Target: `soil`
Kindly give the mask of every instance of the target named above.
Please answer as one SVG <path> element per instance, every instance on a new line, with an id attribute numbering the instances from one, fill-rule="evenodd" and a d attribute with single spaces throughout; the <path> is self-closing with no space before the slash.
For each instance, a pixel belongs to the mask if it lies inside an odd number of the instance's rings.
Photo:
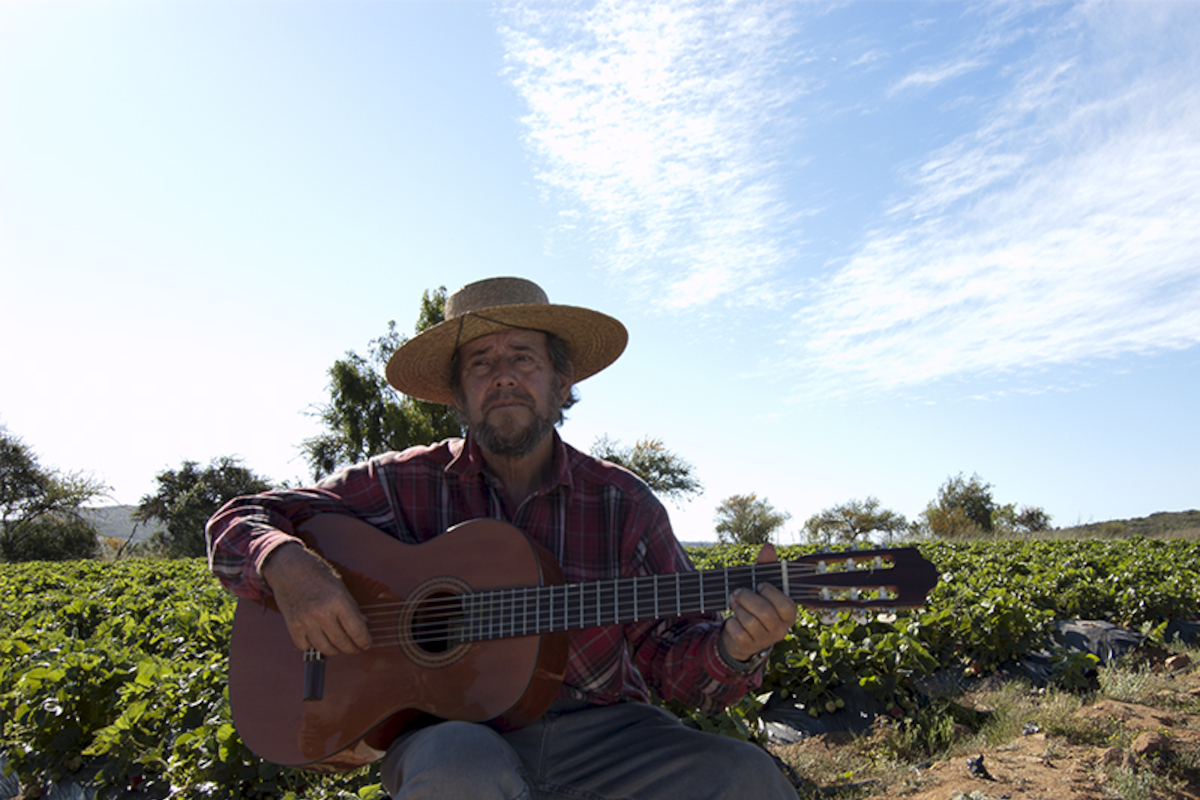
<path id="1" fill-rule="evenodd" d="M 1200 800 L 1200 664 L 1174 675 L 1173 688 L 1150 700 L 1154 706 L 1100 699 L 1079 708 L 1070 725 L 1080 730 L 1115 731 L 1119 734 L 1107 738 L 1127 744 L 1123 748 L 1104 742 L 1105 735 L 1094 736 L 1100 743 L 1089 745 L 1073 743 L 1068 738 L 1031 730 L 1006 744 L 984 749 L 957 748 L 945 759 L 895 770 L 891 774 L 839 789 L 837 783 L 822 785 L 818 795 L 879 799 L 899 797 L 915 800 L 1085 800 L 1117 797 L 1162 798 L 1169 800 Z M 834 749 L 850 746 L 844 735 L 828 734 L 772 750 L 790 764 L 831 756 Z M 1167 709 L 1190 708 L 1190 713 Z"/>

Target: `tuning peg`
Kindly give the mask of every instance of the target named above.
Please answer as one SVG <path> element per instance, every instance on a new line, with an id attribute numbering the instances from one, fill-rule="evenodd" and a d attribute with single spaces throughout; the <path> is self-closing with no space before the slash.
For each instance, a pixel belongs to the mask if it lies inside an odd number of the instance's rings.
<path id="1" fill-rule="evenodd" d="M 854 609 L 851 613 L 852 618 L 859 624 L 867 624 L 871 618 L 871 614 L 864 609 Z"/>
<path id="2" fill-rule="evenodd" d="M 831 611 L 826 611 L 821 614 L 820 619 L 823 624 L 827 625 L 831 625 L 836 623 L 838 619 L 838 613 Z"/>

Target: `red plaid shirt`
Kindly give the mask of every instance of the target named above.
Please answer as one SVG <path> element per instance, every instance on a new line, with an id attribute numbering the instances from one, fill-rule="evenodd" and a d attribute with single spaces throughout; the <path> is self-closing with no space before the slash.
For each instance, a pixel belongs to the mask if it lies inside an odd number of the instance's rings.
<path id="1" fill-rule="evenodd" d="M 562 442 L 555 433 L 555 476 L 550 486 L 527 499 L 510 519 L 500 499 L 500 482 L 485 469 L 482 453 L 470 437 L 379 456 L 341 471 L 311 489 L 276 491 L 231 501 L 209 521 L 210 568 L 232 593 L 257 600 L 269 592 L 259 570 L 272 549 L 292 539 L 293 526 L 319 513 L 351 514 L 406 543 L 423 543 L 462 521 L 486 517 L 512 522 L 556 557 L 569 583 L 695 570 L 673 534 L 665 509 L 644 483 L 623 469 L 584 454 Z M 761 669 L 746 673 L 732 669 L 717 650 L 722 626 L 719 616 L 707 615 L 601 627 L 572 633 L 562 696 L 606 705 L 624 700 L 648 701 L 650 692 L 714 713 L 761 683 Z"/>

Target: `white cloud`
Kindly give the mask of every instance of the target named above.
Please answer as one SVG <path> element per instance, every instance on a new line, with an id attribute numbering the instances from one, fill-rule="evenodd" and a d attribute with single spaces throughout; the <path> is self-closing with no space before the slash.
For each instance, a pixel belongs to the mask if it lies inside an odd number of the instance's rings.
<path id="1" fill-rule="evenodd" d="M 974 58 L 968 58 L 917 70 L 906 75 L 893 85 L 888 94 L 894 95 L 903 91 L 913 89 L 924 89 L 939 85 L 962 75 L 980 68 L 985 62 Z"/>
<path id="2" fill-rule="evenodd" d="M 833 273 L 814 281 L 794 250 L 806 245 L 798 223 L 814 198 L 784 196 L 780 163 L 801 164 L 821 154 L 790 152 L 798 118 L 816 127 L 840 101 L 829 87 L 808 106 L 796 75 L 801 64 L 818 87 L 813 53 L 797 51 L 799 7 L 790 4 L 658 3 L 602 0 L 586 6 L 515 5 L 502 12 L 511 80 L 528 105 L 527 136 L 545 186 L 569 206 L 562 230 L 591 236 L 606 267 L 641 289 L 649 307 L 709 309 L 735 297 L 774 308 L 803 297 L 784 347 L 806 391 L 892 390 L 956 378 L 1035 371 L 1050 366 L 1189 347 L 1200 343 L 1200 93 L 1191 76 L 1199 73 L 1197 6 L 1173 3 L 985 4 L 970 7 L 971 23 L 936 31 L 915 68 L 879 83 L 876 97 L 960 119 L 975 113 L 974 129 L 895 169 L 907 189 L 882 209 L 869 233 L 833 257 Z M 930 91 L 976 71 L 968 109 L 952 97 L 938 109 Z M 889 41 L 867 53 L 903 52 L 903 41 Z M 825 217 L 804 223 L 817 231 Z"/>
<path id="3" fill-rule="evenodd" d="M 568 202 L 580 205 L 610 269 L 645 287 L 666 307 L 691 307 L 762 287 L 787 256 L 779 234 L 786 211 L 775 179 L 784 107 L 797 94 L 780 74 L 781 48 L 790 26 L 786 3 L 653 3 L 603 0 L 587 6 L 519 5 L 504 10 L 502 31 L 514 84 L 528 105 L 528 141 L 540 160 L 540 180 Z"/>
<path id="4" fill-rule="evenodd" d="M 1200 92 L 1189 76 L 1197 74 L 1197 56 L 1147 63 L 1135 56 L 1148 31 L 1136 24 L 1116 31 L 1117 19 L 1083 7 L 1094 49 L 1067 56 L 1059 46 L 1044 48 L 1027 64 L 1013 91 L 979 129 L 932 154 L 911 175 L 914 191 L 819 289 L 816 298 L 796 319 L 804 354 L 795 360 L 814 385 L 892 389 L 961 376 L 976 376 L 1200 345 Z M 1160 47 L 1180 37 L 1180 19 L 1144 21 L 1154 27 Z M 1123 11 L 1119 24 L 1131 25 Z"/>

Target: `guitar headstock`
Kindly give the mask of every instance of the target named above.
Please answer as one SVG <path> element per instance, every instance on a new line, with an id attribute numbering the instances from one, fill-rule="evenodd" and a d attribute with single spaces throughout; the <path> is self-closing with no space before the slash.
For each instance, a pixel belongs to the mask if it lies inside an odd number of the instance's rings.
<path id="1" fill-rule="evenodd" d="M 889 549 L 853 550 L 836 553 L 814 553 L 788 562 L 789 595 L 806 608 L 840 611 L 875 610 L 918 607 L 925 603 L 927 594 L 937 583 L 938 573 L 934 565 L 922 556 L 915 547 Z"/>

